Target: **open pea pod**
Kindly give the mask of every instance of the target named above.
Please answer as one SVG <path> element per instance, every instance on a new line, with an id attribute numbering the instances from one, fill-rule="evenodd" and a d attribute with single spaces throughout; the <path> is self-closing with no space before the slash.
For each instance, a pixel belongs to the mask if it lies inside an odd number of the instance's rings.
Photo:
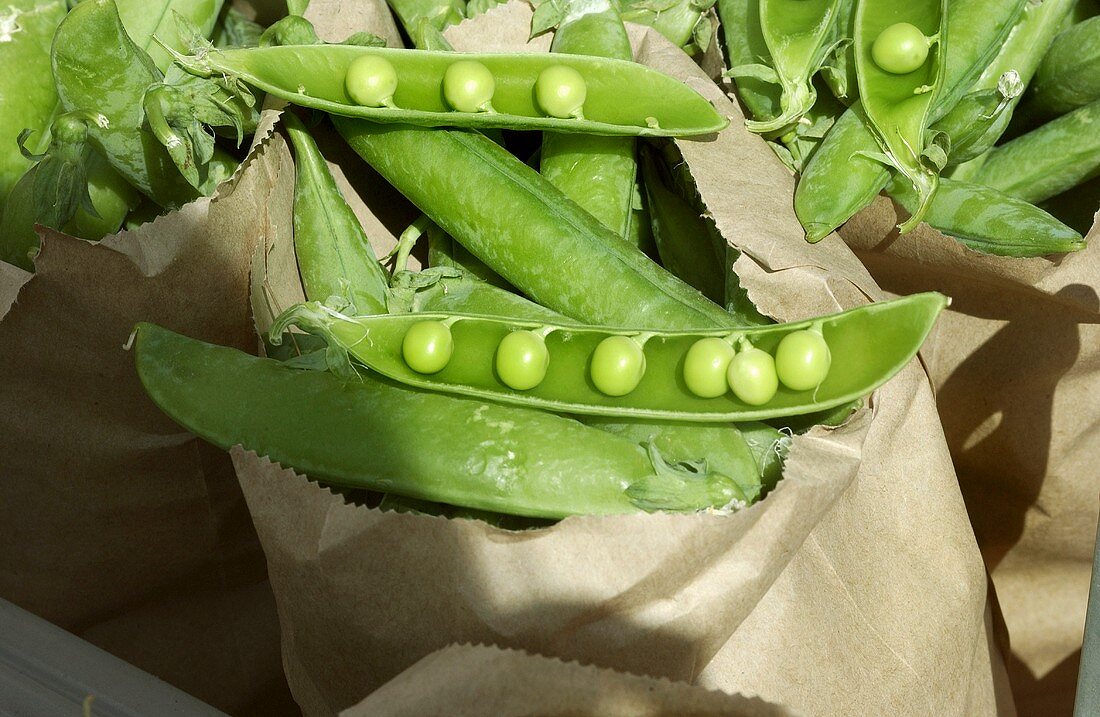
<path id="1" fill-rule="evenodd" d="M 342 116 L 413 125 L 544 130 L 610 135 L 679 136 L 705 134 L 723 129 L 728 123 L 704 97 L 680 81 L 636 63 L 604 58 L 529 53 L 507 54 L 477 54 L 340 45 L 303 45 L 211 51 L 177 60 L 187 71 L 204 76 L 225 75 L 295 104 Z M 455 110 L 444 95 L 443 82 L 449 68 L 459 62 L 468 63 L 465 68 L 485 92 L 472 111 Z M 392 89 L 367 98 L 358 88 L 368 86 L 369 92 L 387 83 Z M 550 96 L 574 98 L 570 106 L 551 106 Z M 349 69 L 354 71 L 349 94 Z M 367 104 L 361 104 L 352 98 L 353 93 Z"/>
<path id="2" fill-rule="evenodd" d="M 900 370 L 916 353 L 948 299 L 937 293 L 924 293 L 800 322 L 731 330 L 650 332 L 571 324 L 551 324 L 474 315 L 448 314 L 411 314 L 347 317 L 316 302 L 296 305 L 276 320 L 270 332 L 273 343 L 293 324 L 327 338 L 332 360 L 347 354 L 378 373 L 411 386 L 539 408 L 559 412 L 707 422 L 757 420 L 815 412 L 846 404 L 873 391 Z"/>
<path id="3" fill-rule="evenodd" d="M 835 16 L 840 0 L 760 0 L 760 27 L 771 58 L 772 66 L 755 64 L 731 68 L 727 74 L 735 77 L 748 76 L 778 84 L 782 90 L 780 114 L 766 120 L 750 120 L 745 123 L 750 130 L 761 133 L 776 131 L 795 123 L 814 105 L 817 95 L 810 79 L 821 67 L 825 58 L 833 47 L 829 42 L 835 31 Z"/>
<path id="4" fill-rule="evenodd" d="M 863 111 L 883 153 L 873 157 L 897 170 L 909 180 L 919 197 L 919 204 L 912 216 L 898 228 L 902 233 L 911 229 L 921 221 L 938 185 L 939 169 L 946 161 L 945 155 L 931 168 L 926 157 L 926 138 L 932 108 L 943 82 L 946 65 L 941 48 L 945 45 L 947 0 L 919 0 L 903 3 L 881 0 L 860 0 L 856 7 L 854 40 L 856 71 Z"/>

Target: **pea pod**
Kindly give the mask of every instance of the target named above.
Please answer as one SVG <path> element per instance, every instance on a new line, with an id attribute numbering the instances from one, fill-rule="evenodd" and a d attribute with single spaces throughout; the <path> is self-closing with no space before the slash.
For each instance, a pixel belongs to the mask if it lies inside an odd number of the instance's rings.
<path id="1" fill-rule="evenodd" d="M 375 371 L 407 385 L 561 412 L 689 421 L 744 421 L 810 413 L 846 404 L 876 389 L 913 358 L 947 300 L 941 294 L 929 293 L 862 307 L 815 320 L 730 331 L 631 332 L 576 324 L 557 325 L 472 315 L 425 314 L 348 317 L 317 303 L 302 304 L 285 312 L 272 326 L 272 340 L 292 324 L 322 335 L 328 342 Z M 730 356 L 753 351 L 775 356 L 785 338 L 812 332 L 824 338 L 831 361 L 823 380 L 809 387 L 798 386 L 799 379 L 785 377 L 781 358 L 777 369 L 782 386 L 765 403 L 743 397 L 732 366 L 715 368 L 708 363 L 703 371 L 721 373 L 718 379 L 724 387 L 728 370 L 731 389 L 705 398 L 697 387 L 689 352 L 702 340 L 715 339 L 730 346 Z M 600 352 L 615 339 L 637 344 L 644 372 L 627 392 L 609 392 L 600 378 Z M 536 356 L 535 381 L 517 382 L 506 371 L 504 342 L 516 337 L 525 342 L 541 341 L 546 362 Z M 410 341 L 418 340 L 421 330 L 441 332 L 453 348 L 425 354 L 410 351 Z"/>
<path id="2" fill-rule="evenodd" d="M 705 98 L 679 81 L 636 63 L 598 58 L 527 53 L 513 54 L 474 54 L 338 45 L 310 45 L 209 51 L 200 56 L 178 58 L 178 63 L 199 76 L 222 75 L 247 83 L 267 93 L 299 105 L 347 117 L 424 126 L 498 127 L 612 135 L 681 136 L 716 132 L 728 124 Z M 475 62 L 490 75 L 496 87 L 491 93 L 491 109 L 464 112 L 453 109 L 440 90 L 449 67 L 460 61 Z M 356 61 L 364 63 L 363 83 L 384 79 L 392 89 L 375 99 L 380 106 L 358 105 L 349 93 L 346 80 Z M 548 92 L 566 84 L 585 96 L 581 107 L 572 109 L 573 116 L 550 116 L 545 100 L 535 98 L 544 86 Z"/>
<path id="3" fill-rule="evenodd" d="M 889 181 L 890 174 L 880 162 L 869 158 L 882 149 L 868 125 L 862 97 L 836 123 L 805 167 L 795 192 L 795 210 L 811 242 L 819 241 L 872 201 Z M 951 102 L 969 90 L 967 82 L 1007 37 L 1021 11 L 1022 0 L 952 0 L 947 9 L 946 37 L 951 39 L 943 44 L 943 75 L 935 107 L 930 108 L 928 118 L 932 123 L 951 110 Z M 884 7 L 905 7 L 901 4 L 886 3 Z"/>
<path id="4" fill-rule="evenodd" d="M 361 313 L 385 313 L 388 278 L 378 261 L 361 225 L 336 186 L 323 156 L 301 122 L 291 112 L 284 112 L 282 119 L 295 150 L 294 243 L 303 285 L 308 298 L 324 301 L 333 296 L 344 297 Z"/>
<path id="5" fill-rule="evenodd" d="M 714 29 L 708 12 L 716 0 L 624 0 L 621 4 L 622 17 L 624 21 L 651 27 L 690 55 L 707 52 Z"/>
<path id="6" fill-rule="evenodd" d="M 1100 174 L 1100 99 L 1049 122 L 1034 130 L 990 151 L 971 181 L 984 184 L 1029 202 L 1041 202 Z"/>
<path id="7" fill-rule="evenodd" d="M 17 0 L 0 9 L 0 67 L 8 68 L 0 78 L 0 211 L 2 211 L 8 194 L 31 164 L 22 154 L 16 139 L 25 128 L 40 136 L 47 127 L 57 102 L 56 90 L 51 82 L 41 81 L 50 72 L 49 47 L 54 31 L 66 13 L 66 3 L 62 0 Z"/>
<path id="8" fill-rule="evenodd" d="M 414 43 L 420 48 L 419 29 L 421 23 L 425 22 L 431 27 L 437 30 L 441 30 L 449 25 L 456 24 L 464 19 L 465 2 L 461 0 L 387 0 L 388 4 Z"/>
<path id="9" fill-rule="evenodd" d="M 798 121 L 813 106 L 817 94 L 810 80 L 821 67 L 832 48 L 829 43 L 835 29 L 835 14 L 840 0 L 761 0 L 759 13 L 761 30 L 771 58 L 771 66 L 754 64 L 731 68 L 727 74 L 732 76 L 747 75 L 778 84 L 781 88 L 780 113 L 766 120 L 751 120 L 746 123 L 751 131 L 763 133 L 780 130 Z"/>
<path id="10" fill-rule="evenodd" d="M 990 129 L 995 126 L 1014 100 L 1023 92 L 1023 86 L 1016 72 L 1009 72 L 1004 74 L 995 90 L 978 90 L 963 97 L 950 112 L 932 126 L 932 131 L 942 133 L 949 138 L 948 166 L 953 166 L 969 160 L 984 153 L 990 149 L 987 143 L 990 136 Z"/>
<path id="11" fill-rule="evenodd" d="M 989 254 L 1017 257 L 1037 257 L 1076 251 L 1085 247 L 1085 242 L 1079 233 L 1036 206 L 987 186 L 943 178 L 940 187 L 927 212 L 925 220 L 929 225 L 958 240 L 969 248 Z M 894 180 L 888 187 L 889 194 L 911 212 L 916 208 L 918 199 L 906 182 Z"/>
<path id="12" fill-rule="evenodd" d="M 635 159 L 635 141 L 630 138 L 548 133 L 544 134 L 540 158 L 540 173 L 565 194 L 624 239 L 631 235 L 630 224 L 634 218 L 633 203 L 636 190 L 637 165 Z M 554 35 L 552 51 L 558 53 L 610 57 L 627 61 L 633 61 L 633 54 L 627 34 L 617 10 L 608 3 L 590 3 L 574 1 L 565 4 L 565 13 Z"/>
<path id="13" fill-rule="evenodd" d="M 1100 99 L 1100 17 L 1093 17 L 1070 28 L 1058 35 L 1043 59 L 1035 75 L 1028 100 L 1021 108 L 1021 114 L 1033 123 L 1063 114 Z"/>
<path id="14" fill-rule="evenodd" d="M 334 116 L 336 127 L 354 150 L 443 229 L 504 278 L 540 304 L 559 312 L 608 325 L 644 325 L 657 329 L 729 325 L 730 317 L 718 306 L 659 267 L 636 248 L 623 241 L 531 169 L 486 137 L 470 132 L 383 125 Z M 607 296 L 611 286 L 616 297 Z"/>
<path id="15" fill-rule="evenodd" d="M 119 15 L 128 36 L 149 55 L 155 66 L 163 72 L 173 63 L 172 51 L 181 51 L 188 47 L 188 38 L 179 32 L 176 18 L 181 17 L 193 24 L 205 38 L 213 33 L 224 0 L 160 0 L 153 2 L 146 0 L 115 0 Z"/>
<path id="16" fill-rule="evenodd" d="M 727 66 L 733 68 L 761 63 L 770 66 L 772 61 L 761 28 L 759 3 L 755 0 L 718 0 L 718 11 L 725 40 Z M 753 119 L 762 120 L 777 116 L 780 111 L 780 92 L 778 86 L 757 76 L 743 73 L 734 77 L 737 94 Z"/>
<path id="17" fill-rule="evenodd" d="M 543 412 L 405 389 L 368 375 L 349 382 L 326 372 L 296 370 L 278 362 L 189 339 L 154 325 L 142 324 L 136 328 L 135 360 L 139 377 L 152 400 L 174 420 L 206 440 L 225 449 L 238 444 L 329 483 L 508 514 L 552 518 L 576 514 L 617 514 L 651 510 L 695 511 L 739 505 L 742 490 L 730 477 L 706 470 L 700 460 L 690 469 L 668 464 L 654 447 L 647 451 L 628 440 Z M 432 435 L 439 437 L 431 450 L 407 450 Z"/>

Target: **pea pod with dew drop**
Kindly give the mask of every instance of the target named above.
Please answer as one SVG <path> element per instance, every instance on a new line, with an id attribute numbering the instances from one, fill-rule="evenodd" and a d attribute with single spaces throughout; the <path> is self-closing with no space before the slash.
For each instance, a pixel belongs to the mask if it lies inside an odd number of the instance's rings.
<path id="1" fill-rule="evenodd" d="M 984 184 L 1029 202 L 1042 202 L 1100 174 L 1100 99 L 1049 122 L 1030 132 L 995 148 L 987 154 L 981 167 L 972 177 L 972 182 Z"/>
<path id="2" fill-rule="evenodd" d="M 924 219 L 929 225 L 958 240 L 970 248 L 984 253 L 1016 257 L 1035 257 L 1076 251 L 1084 248 L 1085 242 L 1079 233 L 1036 206 L 987 186 L 943 178 L 940 187 Z M 907 183 L 894 180 L 888 187 L 889 194 L 908 210 L 916 207 L 917 200 Z"/>
<path id="3" fill-rule="evenodd" d="M 1031 124 L 1063 114 L 1100 99 L 1100 16 L 1088 19 L 1066 30 L 1057 36 L 1036 72 L 1027 101 L 1020 108 L 1021 117 Z"/>
<path id="4" fill-rule="evenodd" d="M 954 166 L 989 151 L 990 147 L 987 143 L 992 129 L 1024 89 L 1017 73 L 1009 72 L 1004 75 L 995 90 L 978 90 L 963 97 L 952 110 L 931 127 L 932 131 L 942 133 L 949 138 L 948 166 Z"/>
<path id="5" fill-rule="evenodd" d="M 1040 3 L 1028 3 L 1022 16 L 1006 37 L 993 61 L 984 69 L 972 87 L 972 91 L 995 88 L 1005 72 L 1014 71 L 1025 88 L 1030 84 L 1045 54 L 1075 6 L 1075 0 L 1044 0 Z M 996 144 L 1008 126 L 1018 102 L 1018 98 L 1012 101 L 981 141 L 986 146 L 991 147 Z M 985 155 L 981 155 L 954 168 L 949 175 L 955 179 L 972 181 L 984 161 Z"/>
<path id="6" fill-rule="evenodd" d="M 819 241 L 845 222 L 874 199 L 890 179 L 890 173 L 881 163 L 869 158 L 881 149 L 868 124 L 867 115 L 861 98 L 838 120 L 804 168 L 795 192 L 795 210 L 811 242 Z M 936 104 L 930 111 L 929 120 L 933 123 L 952 108 L 946 103 L 968 92 L 967 81 L 1008 35 L 1021 11 L 1021 0 L 955 0 L 947 7 L 946 41 L 942 39 L 944 75 Z"/>
<path id="7" fill-rule="evenodd" d="M 506 54 L 474 54 L 338 45 L 309 45 L 209 51 L 201 56 L 177 58 L 187 70 L 201 76 L 225 75 L 292 103 L 333 114 L 378 122 L 480 128 L 496 127 L 612 135 L 684 136 L 717 132 L 728 123 L 706 99 L 683 83 L 636 63 L 602 58 L 532 53 Z M 452 109 L 440 90 L 449 66 L 461 61 L 477 63 L 492 76 L 494 87 L 486 87 L 488 103 L 483 111 L 463 112 Z M 542 95 L 562 97 L 554 92 L 563 87 L 574 90 L 575 105 L 549 107 Z M 348 89 L 348 72 L 352 72 L 352 92 L 379 106 L 356 103 Z M 374 88 L 365 96 L 359 93 L 361 87 Z"/>
<path id="8" fill-rule="evenodd" d="M 135 360 L 139 377 L 152 400 L 175 421 L 206 440 L 224 448 L 239 445 L 329 483 L 520 516 L 559 518 L 576 514 L 622 514 L 648 510 L 693 511 L 736 505 L 742 489 L 730 477 L 702 469 L 702 456 L 695 471 L 666 463 L 654 447 L 648 452 L 632 442 L 550 413 L 406 389 L 370 375 L 347 381 L 327 372 L 296 370 L 281 363 L 193 340 L 153 325 L 140 324 L 135 331 Z M 438 436 L 431 450 L 419 450 L 426 436 Z"/>
<path id="9" fill-rule="evenodd" d="M 831 50 L 838 0 L 760 0 L 759 16 L 761 31 L 768 48 L 771 65 L 750 64 L 731 68 L 727 73 L 735 78 L 739 75 L 748 75 L 778 84 L 781 89 L 779 114 L 765 120 L 751 120 L 746 123 L 750 130 L 760 133 L 777 131 L 793 124 L 809 111 L 816 99 L 816 91 L 811 81 L 812 76 L 820 69 Z"/>
<path id="10" fill-rule="evenodd" d="M 633 204 L 636 189 L 637 169 L 634 138 L 596 136 L 546 132 L 540 152 L 540 173 L 567 196 L 624 239 L 631 235 L 630 222 L 635 219 Z M 609 57 L 627 61 L 633 61 L 633 54 L 625 28 L 616 9 L 609 3 L 596 6 L 577 0 L 564 4 L 564 15 L 555 32 L 551 50 L 557 53 Z"/>
<path id="11" fill-rule="evenodd" d="M 472 132 L 383 125 L 334 116 L 334 124 L 352 149 L 458 242 L 528 296 L 544 306 L 585 321 L 613 325 L 632 325 L 660 329 L 730 325 L 730 315 L 692 288 L 669 274 L 562 194 L 545 179 L 486 137 Z"/>
<path id="12" fill-rule="evenodd" d="M 347 317 L 316 302 L 298 305 L 281 315 L 272 327 L 272 340 L 292 324 L 323 336 L 330 344 L 377 372 L 411 386 L 562 412 L 703 422 L 755 420 L 814 412 L 845 404 L 874 390 L 902 368 L 916 353 L 946 301 L 942 295 L 929 293 L 862 307 L 834 315 L 801 322 L 735 330 L 655 332 L 635 332 L 576 324 L 558 325 L 473 315 L 431 314 Z M 809 386 L 797 369 L 784 370 L 783 346 L 792 337 L 812 334 L 827 345 L 825 370 Z M 766 401 L 758 402 L 752 386 L 747 399 L 735 375 L 737 356 L 750 353 L 770 356 L 781 384 Z M 641 368 L 635 383 L 607 383 L 600 379 L 600 353 L 612 341 L 635 345 Z M 531 379 L 520 384 L 508 377 L 510 354 L 503 357 L 505 341 L 512 342 L 514 335 L 531 344 L 536 356 L 521 355 L 525 370 L 532 364 Z M 692 357 L 699 342 L 726 344 L 729 354 L 723 365 L 706 359 L 697 368 Z M 434 342 L 425 352 L 417 343 L 423 333 Z M 709 389 L 714 377 L 722 393 Z"/>
<path id="13" fill-rule="evenodd" d="M 56 91 L 52 83 L 41 81 L 50 71 L 50 42 L 56 28 L 66 13 L 66 3 L 62 0 L 17 0 L 0 9 L 0 67 L 7 68 L 0 78 L 0 212 L 8 194 L 32 163 L 21 153 L 17 138 L 26 128 L 40 136 L 46 130 L 57 103 Z"/>
<path id="14" fill-rule="evenodd" d="M 282 119 L 295 151 L 294 233 L 295 251 L 306 296 L 312 300 L 325 301 L 334 296 L 346 298 L 358 313 L 385 313 L 388 277 L 375 256 L 367 237 L 355 215 L 342 196 L 316 144 L 298 118 L 289 112 L 284 112 Z"/>

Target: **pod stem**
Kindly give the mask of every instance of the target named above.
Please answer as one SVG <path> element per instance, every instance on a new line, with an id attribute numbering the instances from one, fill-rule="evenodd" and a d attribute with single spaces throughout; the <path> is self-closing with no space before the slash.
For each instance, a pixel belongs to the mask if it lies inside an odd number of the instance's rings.
<path id="1" fill-rule="evenodd" d="M 635 506 L 647 512 L 667 511 L 672 512 L 696 512 L 706 510 L 727 512 L 747 505 L 748 499 L 740 486 L 726 475 L 709 471 L 706 460 L 682 461 L 671 465 L 652 442 L 645 446 L 655 473 L 630 484 L 625 491 Z"/>

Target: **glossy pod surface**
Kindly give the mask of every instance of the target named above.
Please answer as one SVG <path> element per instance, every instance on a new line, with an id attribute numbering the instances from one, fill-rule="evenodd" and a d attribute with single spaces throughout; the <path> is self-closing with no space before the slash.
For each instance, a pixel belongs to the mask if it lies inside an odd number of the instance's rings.
<path id="1" fill-rule="evenodd" d="M 713 471 L 677 477 L 675 469 L 658 470 L 644 449 L 629 440 L 544 412 L 412 390 L 369 375 L 350 382 L 326 372 L 297 370 L 280 363 L 184 337 L 157 326 L 142 324 L 136 329 L 135 360 L 139 377 L 152 400 L 180 425 L 225 449 L 238 444 L 324 482 L 521 516 L 559 518 L 574 514 L 617 514 L 651 510 L 698 510 L 724 507 L 744 495 L 734 479 Z M 428 450 L 410 450 L 432 435 L 446 437 Z"/>
<path id="2" fill-rule="evenodd" d="M 291 323 L 321 334 L 373 370 L 411 386 L 473 396 L 560 412 L 693 421 L 745 421 L 816 412 L 845 404 L 871 392 L 900 370 L 916 353 L 947 300 L 941 294 L 927 293 L 875 304 L 812 320 L 732 331 L 634 332 L 572 324 L 558 326 L 469 315 L 428 314 L 346 317 L 316 304 L 303 304 L 283 314 L 272 329 L 273 338 Z M 820 331 L 832 355 L 832 366 L 823 382 L 813 390 L 795 391 L 782 386 L 765 405 L 749 405 L 730 391 L 716 398 L 701 398 L 690 391 L 684 380 L 684 360 L 692 346 L 702 338 L 729 339 L 741 354 L 754 348 L 774 356 L 782 338 L 804 329 Z M 506 386 L 494 370 L 494 352 L 506 336 L 519 329 L 544 334 L 549 357 L 545 379 L 529 390 L 519 391 Z M 622 396 L 610 396 L 593 385 L 590 365 L 594 353 L 606 338 L 633 336 L 643 345 L 645 370 L 637 387 Z M 448 324 L 453 338 L 453 356 L 439 371 L 427 375 L 411 369 L 402 354 L 402 342 L 410 329 L 426 322 Z"/>
<path id="3" fill-rule="evenodd" d="M 307 45 L 213 51 L 201 57 L 182 58 L 181 63 L 190 71 L 200 75 L 227 74 L 289 102 L 343 116 L 424 126 L 496 127 L 612 135 L 677 136 L 706 134 L 721 130 L 728 123 L 705 98 L 678 80 L 633 62 L 594 57 L 532 53 L 510 54 L 475 54 L 338 45 Z M 488 69 L 495 81 L 491 112 L 457 112 L 445 100 L 441 88 L 447 67 L 460 60 L 473 60 Z M 560 66 L 578 71 L 586 86 L 582 118 L 549 116 L 535 101 L 535 84 L 542 71 Z M 367 55 L 383 58 L 395 69 L 397 82 L 391 106 L 369 107 L 356 104 L 348 94 L 344 80 L 353 62 Z"/>

